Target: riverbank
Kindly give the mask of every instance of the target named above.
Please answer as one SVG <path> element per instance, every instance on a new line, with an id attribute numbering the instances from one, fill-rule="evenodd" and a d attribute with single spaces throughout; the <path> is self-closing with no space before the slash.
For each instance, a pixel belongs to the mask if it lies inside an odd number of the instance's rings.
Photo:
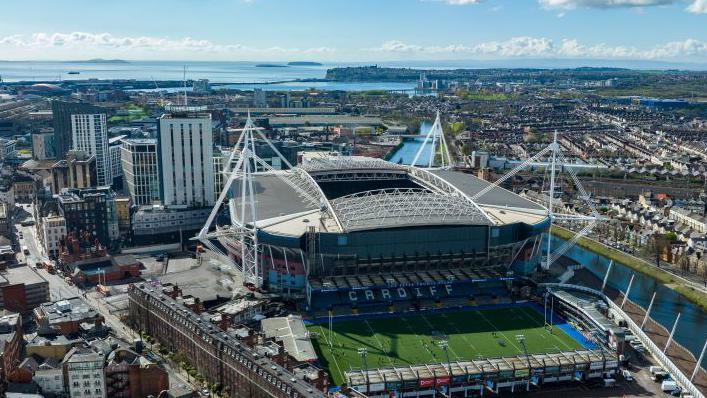
<path id="1" fill-rule="evenodd" d="M 666 354 L 675 365 L 685 374 L 689 377 L 692 373 L 696 364 L 696 357 L 685 347 L 674 339 L 666 353 Z M 650 316 L 647 321 L 643 329 L 647 336 L 659 347 L 665 347 L 670 333 L 667 328 Z M 579 269 L 571 280 L 571 283 L 592 288 L 597 290 L 601 290 L 602 279 L 587 269 Z M 645 309 L 631 300 L 627 300 L 623 310 L 636 323 L 640 325 L 645 317 Z M 604 290 L 604 294 L 615 303 L 620 306 L 624 297 L 622 292 L 610 286 L 606 286 Z M 701 367 L 693 382 L 698 388 L 703 389 L 707 388 L 707 372 Z M 652 314 L 656 314 L 654 310 Z"/>
<path id="2" fill-rule="evenodd" d="M 577 240 L 577 245 L 615 261 L 620 263 L 636 271 L 644 274 L 654 279 L 658 282 L 673 290 L 697 306 L 703 311 L 707 311 L 707 294 L 690 285 L 688 281 L 684 280 L 677 276 L 659 268 L 645 261 L 615 249 L 589 238 L 584 237 Z M 560 238 L 567 240 L 571 239 L 574 233 L 562 227 L 552 226 L 552 234 Z"/>

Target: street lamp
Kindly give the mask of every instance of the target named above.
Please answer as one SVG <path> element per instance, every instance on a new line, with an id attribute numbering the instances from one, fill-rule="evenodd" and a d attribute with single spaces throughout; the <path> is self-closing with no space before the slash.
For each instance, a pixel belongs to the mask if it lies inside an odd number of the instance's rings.
<path id="1" fill-rule="evenodd" d="M 440 340 L 438 344 L 441 349 L 445 352 L 445 354 L 447 361 L 448 367 L 448 371 L 450 378 L 452 377 L 451 364 L 451 363 L 448 350 L 449 350 L 448 344 L 449 345 L 447 340 Z"/>
<path id="2" fill-rule="evenodd" d="M 368 368 L 366 359 L 367 357 L 367 348 L 363 347 L 359 347 L 357 351 L 361 359 L 364 373 L 366 379 L 366 383 L 369 384 L 368 372 L 367 370 Z"/>
<path id="3" fill-rule="evenodd" d="M 523 348 L 524 353 L 526 357 L 527 361 L 528 372 L 526 384 L 526 391 L 529 391 L 530 385 L 531 364 L 530 359 L 525 342 L 525 336 L 522 334 L 520 334 L 515 336 L 518 342 Z"/>

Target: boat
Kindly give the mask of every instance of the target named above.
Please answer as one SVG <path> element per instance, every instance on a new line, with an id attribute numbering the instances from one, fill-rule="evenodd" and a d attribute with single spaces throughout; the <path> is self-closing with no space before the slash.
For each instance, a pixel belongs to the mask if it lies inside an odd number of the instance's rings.
<path id="1" fill-rule="evenodd" d="M 67 74 L 72 75 L 78 75 L 81 73 L 77 71 L 70 71 L 68 72 L 67 73 Z"/>

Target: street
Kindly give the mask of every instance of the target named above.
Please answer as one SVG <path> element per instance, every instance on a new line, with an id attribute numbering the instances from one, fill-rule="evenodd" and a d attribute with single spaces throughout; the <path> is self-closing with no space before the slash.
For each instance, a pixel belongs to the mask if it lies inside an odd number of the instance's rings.
<path id="1" fill-rule="evenodd" d="M 48 272 L 45 268 L 37 268 L 36 272 L 49 283 L 50 300 L 54 301 L 74 297 L 79 297 L 90 306 L 96 310 L 104 317 L 106 325 L 111 328 L 113 334 L 120 339 L 132 344 L 135 339 L 140 339 L 140 335 L 125 324 L 115 315 L 111 313 L 108 307 L 102 301 L 103 295 L 92 289 L 83 290 L 76 286 L 66 282 L 62 274 L 58 273 L 53 274 Z M 14 223 L 21 247 L 26 247 L 29 252 L 26 256 L 27 266 L 34 267 L 37 262 L 50 262 L 49 258 L 43 249 L 37 234 L 37 225 L 22 226 L 21 223 L 26 220 L 33 220 L 32 216 L 33 212 L 32 205 L 17 205 L 16 207 Z M 168 374 L 171 387 L 180 386 L 186 386 L 198 390 L 199 386 L 191 383 L 182 369 L 173 369 L 167 361 L 163 361 L 162 366 Z M 157 357 L 162 357 L 157 353 L 152 353 Z"/>

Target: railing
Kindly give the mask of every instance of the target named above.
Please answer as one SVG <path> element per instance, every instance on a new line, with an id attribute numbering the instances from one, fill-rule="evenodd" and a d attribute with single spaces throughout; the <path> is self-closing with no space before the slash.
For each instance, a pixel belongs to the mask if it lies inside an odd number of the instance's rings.
<path id="1" fill-rule="evenodd" d="M 595 295 L 602 298 L 613 310 L 622 315 L 628 326 L 631 331 L 652 354 L 664 369 L 670 372 L 674 379 L 689 393 L 696 398 L 705 398 L 704 394 L 693 384 L 690 380 L 672 361 L 643 331 L 633 320 L 629 315 L 624 312 L 620 306 L 615 303 L 600 291 L 582 286 L 569 284 L 548 283 L 538 285 L 542 287 L 575 290 Z"/>

